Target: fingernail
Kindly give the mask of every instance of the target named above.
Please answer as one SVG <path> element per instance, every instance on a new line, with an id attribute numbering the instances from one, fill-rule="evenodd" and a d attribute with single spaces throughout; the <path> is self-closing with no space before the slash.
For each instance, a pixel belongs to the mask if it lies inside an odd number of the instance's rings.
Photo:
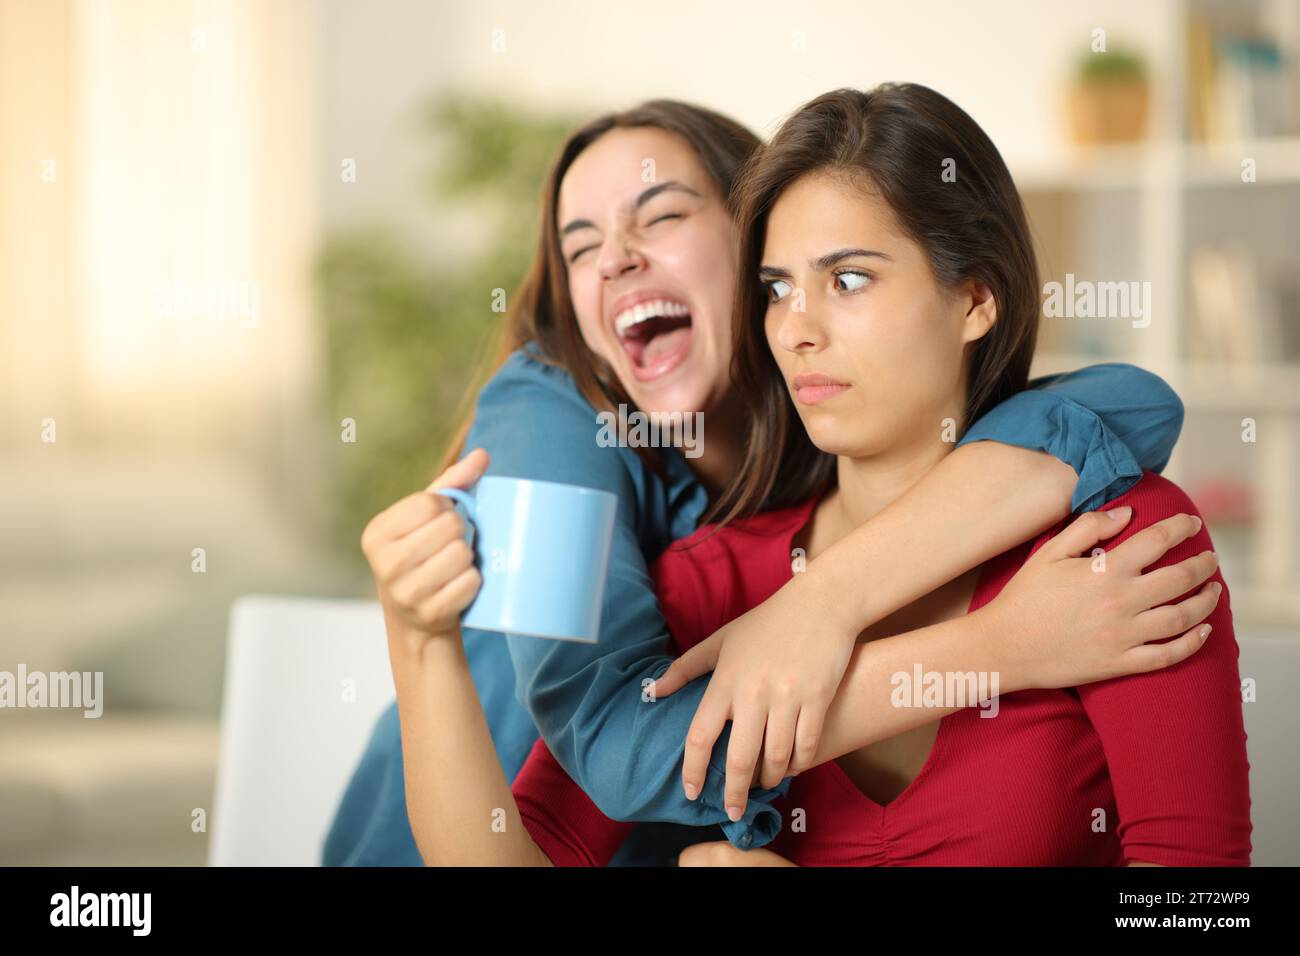
<path id="1" fill-rule="evenodd" d="M 1111 509 L 1107 512 L 1110 518 L 1117 521 L 1125 519 L 1130 515 L 1132 510 L 1131 506 L 1124 506 L 1119 508 Z"/>
<path id="2" fill-rule="evenodd" d="M 742 813 L 741 808 L 734 806 L 728 806 L 726 809 L 727 815 L 732 822 L 736 822 L 740 820 Z"/>
<path id="3" fill-rule="evenodd" d="M 697 786 L 693 784 L 686 784 L 684 788 L 688 800 L 694 800 L 698 796 L 699 790 Z"/>
<path id="4" fill-rule="evenodd" d="M 1196 516 L 1193 516 L 1194 526 L 1194 533 L 1199 532 L 1203 524 L 1202 519 Z"/>
<path id="5" fill-rule="evenodd" d="M 1216 581 L 1211 583 L 1211 586 L 1214 594 L 1217 596 L 1221 593 L 1222 589 L 1222 584 Z"/>
<path id="6" fill-rule="evenodd" d="M 1208 624 L 1204 624 L 1199 631 L 1199 638 L 1203 641 L 1207 638 L 1212 628 L 1212 626 Z"/>

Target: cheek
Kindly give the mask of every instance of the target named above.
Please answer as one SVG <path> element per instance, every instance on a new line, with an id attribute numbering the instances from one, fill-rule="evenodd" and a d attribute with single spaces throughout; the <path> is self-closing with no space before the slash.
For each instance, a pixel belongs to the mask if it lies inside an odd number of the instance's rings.
<path id="1" fill-rule="evenodd" d="M 964 325 L 964 311 L 961 303 L 948 299 L 938 299 L 933 306 L 927 331 L 927 340 L 933 344 L 931 359 L 932 364 L 945 373 L 947 380 L 954 381 L 962 369 L 965 344 L 962 340 Z"/>
<path id="2" fill-rule="evenodd" d="M 889 357 L 889 376 L 894 392 L 902 401 L 902 405 L 927 414 L 937 407 L 945 407 L 959 388 L 963 353 L 960 332 L 960 316 L 954 313 L 951 302 L 936 299 L 901 313 L 904 321 L 890 324 L 887 342 L 881 348 Z"/>
<path id="3" fill-rule="evenodd" d="M 960 334 L 961 330 L 960 313 L 953 301 L 938 294 L 922 294 L 907 295 L 889 305 L 888 315 L 895 318 L 881 323 L 880 332 L 891 352 L 912 365 L 934 370 L 948 368 L 954 355 L 959 358 L 961 353 Z"/>
<path id="4" fill-rule="evenodd" d="M 683 279 L 693 299 L 706 308 L 706 314 L 696 317 L 696 333 L 703 332 L 712 340 L 725 343 L 730 340 L 731 307 L 735 281 L 735 252 L 730 224 L 706 223 L 684 237 L 673 253 L 674 269 Z M 707 328 L 699 328 L 703 324 L 707 324 Z"/>
<path id="5" fill-rule="evenodd" d="M 777 368 L 788 382 L 793 373 L 793 367 L 799 364 L 798 357 L 782 345 L 779 337 L 781 332 L 782 322 L 780 318 L 780 310 L 769 310 L 768 317 L 763 324 L 767 347 Z"/>
<path id="6" fill-rule="evenodd" d="M 782 360 L 783 349 L 779 341 L 780 323 L 773 311 L 769 309 L 766 314 L 764 321 L 764 332 L 768 348 L 773 354 L 779 365 Z"/>
<path id="7" fill-rule="evenodd" d="M 581 335 L 590 349 L 603 355 L 609 350 L 602 334 L 602 322 L 599 311 L 599 298 L 596 287 L 582 274 L 574 274 L 570 272 L 569 291 Z"/>

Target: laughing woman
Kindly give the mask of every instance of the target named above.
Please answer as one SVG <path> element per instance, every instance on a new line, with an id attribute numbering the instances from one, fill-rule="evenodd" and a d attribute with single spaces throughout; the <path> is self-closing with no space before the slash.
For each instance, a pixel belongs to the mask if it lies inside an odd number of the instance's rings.
<path id="1" fill-rule="evenodd" d="M 1093 509 L 1166 463 L 1182 418 L 1178 399 L 1157 379 L 1129 366 L 1100 366 L 1026 386 L 1027 352 L 1008 376 L 984 376 L 957 447 L 872 513 L 845 511 L 863 520 L 822 552 L 814 565 L 712 636 L 664 682 L 668 695 L 650 704 L 641 694 L 645 682 L 664 675 L 674 647 L 647 568 L 671 540 L 686 537 L 729 489 L 751 486 L 744 459 L 752 416 L 770 424 L 775 409 L 749 404 L 730 383 L 737 232 L 731 203 L 733 183 L 758 142 L 746 129 L 705 109 L 661 101 L 590 123 L 567 141 L 546 186 L 538 256 L 509 317 L 502 365 L 481 393 L 465 447 L 477 449 L 434 484 L 468 486 L 489 464 L 490 472 L 611 490 L 620 500 L 599 643 L 588 645 L 458 630 L 454 617 L 478 584 L 457 541 L 462 525 L 443 497 L 419 491 L 375 516 L 362 539 L 385 611 L 398 701 L 382 718 L 346 793 L 325 847 L 325 863 L 420 863 L 421 849 L 410 825 L 454 781 L 475 780 L 437 762 L 437 703 L 421 689 L 430 646 L 460 654 L 479 696 L 473 707 L 496 749 L 495 776 L 512 780 L 539 737 L 600 809 L 613 818 L 721 828 L 737 846 L 762 845 L 781 828 L 775 802 L 825 748 L 834 689 L 861 669 L 878 676 L 881 663 L 854 650 L 860 633 L 1075 511 Z M 1134 580 L 1080 605 L 1040 582 L 1070 621 L 1060 631 L 1006 647 L 1006 631 L 967 629 L 964 646 L 919 634 L 937 663 L 956 663 L 965 647 L 987 647 L 1004 672 L 1024 664 L 1023 686 L 1058 687 L 1146 669 L 1140 613 L 1174 596 Z M 646 412 L 704 412 L 708 432 L 701 457 L 687 460 L 674 449 L 601 448 L 597 412 L 623 405 Z M 869 733 L 882 740 L 907 727 L 894 708 L 876 708 Z M 623 862 L 663 861 L 663 832 L 654 832 L 648 850 L 629 842 Z M 1123 600 L 1108 642 L 1093 642 L 1090 623 Z M 1033 265 L 1028 246 L 997 250 L 1021 271 Z M 783 473 L 767 489 L 777 505 L 791 475 Z M 1036 308 L 1037 290 L 1023 290 L 1016 308 Z M 716 664 L 711 679 L 672 684 Z M 654 158 L 656 176 L 647 184 L 645 159 Z M 941 417 L 924 428 L 940 436 Z"/>
<path id="2" fill-rule="evenodd" d="M 817 754 L 774 806 L 798 813 L 804 826 L 784 829 L 768 850 L 739 852 L 726 842 L 689 848 L 682 861 L 824 865 L 1246 865 L 1250 852 L 1248 772 L 1230 608 L 1208 535 L 1183 491 L 1149 472 L 1132 489 L 1057 534 L 1041 534 L 932 590 L 868 629 L 829 711 Z M 923 86 L 891 84 L 866 93 L 844 89 L 821 96 L 792 115 L 741 183 L 736 367 L 739 392 L 755 410 L 740 480 L 720 500 L 724 520 L 665 552 L 655 567 L 659 595 L 677 642 L 686 647 L 763 600 L 791 577 L 790 549 L 803 548 L 816 566 L 834 545 L 892 504 L 954 453 L 931 425 L 950 416 L 964 425 L 992 395 L 1022 387 L 1036 338 L 1038 280 L 1019 197 L 998 152 L 975 122 L 952 102 Z M 628 829 L 603 817 L 539 742 L 510 793 L 494 761 L 453 629 L 406 637 L 426 662 L 405 674 L 413 731 L 407 771 L 433 789 L 410 808 L 425 856 L 435 861 L 605 863 Z M 1053 681 L 1017 656 L 1048 633 L 1078 630 L 1085 643 L 1105 645 L 1134 608 L 1141 671 L 1076 687 Z M 921 708 L 892 706 L 893 675 L 917 672 L 1002 672 L 1004 692 L 991 712 L 941 699 Z M 965 627 L 1003 636 L 985 651 L 970 642 L 947 643 Z M 512 810 L 505 833 L 488 827 L 492 807 Z M 944 157 L 956 157 L 959 182 L 939 184 Z M 433 780 L 430 759 L 456 767 L 456 779 Z M 890 709 L 903 714 L 889 739 L 878 732 Z M 1171 644 L 1155 641 L 1195 628 Z"/>

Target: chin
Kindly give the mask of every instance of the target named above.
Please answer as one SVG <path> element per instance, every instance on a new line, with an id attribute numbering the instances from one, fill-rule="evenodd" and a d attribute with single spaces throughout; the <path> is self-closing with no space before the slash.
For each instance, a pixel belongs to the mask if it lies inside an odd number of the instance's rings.
<path id="1" fill-rule="evenodd" d="M 699 373 L 683 376 L 681 382 L 663 382 L 662 388 L 648 387 L 646 383 L 638 383 L 635 391 L 628 390 L 637 407 L 645 412 L 693 414 L 702 411 L 707 411 L 711 406 L 712 383 L 701 383 Z"/>
<path id="2" fill-rule="evenodd" d="M 821 451 L 831 455 L 853 458 L 866 457 L 878 451 L 878 443 L 873 443 L 867 440 L 860 430 L 854 431 L 841 427 L 832 427 L 827 423 L 805 422 L 805 428 L 812 443 Z"/>
<path id="3" fill-rule="evenodd" d="M 839 436 L 831 434 L 828 429 L 806 429 L 811 442 L 816 448 L 825 453 L 838 456 L 848 454 L 848 444 Z"/>

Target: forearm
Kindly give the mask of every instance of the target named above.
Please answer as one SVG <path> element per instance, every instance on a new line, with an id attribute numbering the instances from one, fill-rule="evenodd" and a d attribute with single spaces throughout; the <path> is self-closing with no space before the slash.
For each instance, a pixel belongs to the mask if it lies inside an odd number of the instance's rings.
<path id="1" fill-rule="evenodd" d="M 829 709 L 813 765 L 819 764 L 941 718 L 963 708 L 960 702 L 942 701 L 946 706 L 895 706 L 895 674 L 906 675 L 906 681 L 913 681 L 918 666 L 922 673 L 987 675 L 989 689 L 996 695 L 1026 688 L 1024 677 L 997 652 L 985 633 L 990 618 L 980 610 L 959 618 L 893 636 L 859 644 L 854 650 L 844 678 Z M 902 696 L 904 705 L 913 702 L 910 692 Z"/>
<path id="2" fill-rule="evenodd" d="M 389 646 L 400 720 L 407 807 L 413 836 L 425 862 L 430 865 L 546 866 L 551 864 L 531 838 L 520 817 L 511 790 L 495 754 L 487 722 L 477 696 L 459 635 L 450 635 L 420 642 L 408 640 L 390 625 Z"/>
<path id="3" fill-rule="evenodd" d="M 1180 433 L 1184 407 L 1175 392 L 1158 377 L 1132 365 L 1109 363 L 1038 379 L 973 422 L 953 452 L 893 504 L 824 553 L 839 558 L 817 562 L 796 579 L 797 596 L 808 608 L 822 608 L 830 597 L 841 603 L 845 594 L 859 596 L 833 624 L 854 634 L 949 580 L 1034 535 L 1074 511 L 1092 510 L 1134 485 L 1144 469 L 1162 470 Z"/>
<path id="4" fill-rule="evenodd" d="M 958 576 L 1046 529 L 1068 515 L 1076 478 L 1073 468 L 1048 454 L 984 440 L 959 447 L 884 510 L 827 549 L 788 585 L 808 608 L 823 616 L 826 608 L 837 608 L 838 619 L 829 623 L 852 636 Z"/>

